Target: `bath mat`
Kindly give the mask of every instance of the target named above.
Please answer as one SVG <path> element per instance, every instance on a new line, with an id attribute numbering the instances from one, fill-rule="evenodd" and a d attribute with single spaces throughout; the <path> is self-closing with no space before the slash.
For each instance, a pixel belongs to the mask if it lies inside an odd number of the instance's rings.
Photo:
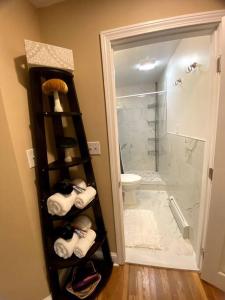
<path id="1" fill-rule="evenodd" d="M 125 238 L 125 247 L 135 247 L 155 249 L 161 250 L 160 241 L 160 237 L 156 221 L 153 212 L 149 210 L 139 209 L 124 209 L 124 216 Z"/>

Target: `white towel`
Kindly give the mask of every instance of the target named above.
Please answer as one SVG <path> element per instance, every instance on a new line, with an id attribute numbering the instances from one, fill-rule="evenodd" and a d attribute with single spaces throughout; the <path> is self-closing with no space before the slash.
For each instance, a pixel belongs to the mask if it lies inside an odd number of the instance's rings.
<path id="1" fill-rule="evenodd" d="M 76 229 L 75 228 L 74 233 L 75 231 L 80 238 L 85 238 L 87 235 L 87 231 L 79 230 L 80 229 Z"/>
<path id="2" fill-rule="evenodd" d="M 86 206 L 94 199 L 96 194 L 96 190 L 93 187 L 89 186 L 88 186 L 86 190 L 83 192 L 77 195 L 77 196 L 75 200 L 74 204 L 77 208 L 82 209 Z"/>
<path id="3" fill-rule="evenodd" d="M 87 186 L 86 182 L 82 179 L 78 178 L 79 179 L 75 179 L 71 181 L 72 183 L 72 184 L 76 185 L 81 188 L 84 189 L 88 188 L 87 187 Z"/>
<path id="4" fill-rule="evenodd" d="M 92 222 L 90 218 L 88 216 L 84 215 L 80 215 L 74 219 L 72 223 L 73 227 L 76 229 L 83 231 L 87 231 L 91 228 L 92 224 Z"/>
<path id="5" fill-rule="evenodd" d="M 80 238 L 78 242 L 75 246 L 74 250 L 74 254 L 79 258 L 80 258 L 84 257 L 87 253 L 88 251 L 94 243 L 96 237 L 96 233 L 91 228 L 89 231 L 88 229 L 87 236 L 84 238 Z"/>
<path id="6" fill-rule="evenodd" d="M 56 193 L 50 196 L 47 201 L 47 206 L 49 214 L 54 215 L 63 216 L 70 210 L 74 203 L 75 202 L 76 194 L 73 190 L 72 193 L 68 195 L 64 195 L 59 193 Z"/>
<path id="7" fill-rule="evenodd" d="M 79 239 L 78 235 L 74 233 L 72 238 L 69 240 L 67 240 L 60 238 L 57 239 L 54 244 L 54 249 L 57 255 L 65 259 L 66 259 L 72 256 L 75 246 L 78 243 Z"/>

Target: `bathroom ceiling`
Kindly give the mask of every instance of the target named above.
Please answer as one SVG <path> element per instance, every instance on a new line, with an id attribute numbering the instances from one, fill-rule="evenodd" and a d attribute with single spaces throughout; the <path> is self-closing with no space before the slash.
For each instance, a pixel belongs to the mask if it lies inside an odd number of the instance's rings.
<path id="1" fill-rule="evenodd" d="M 65 1 L 66 0 L 30 0 L 30 2 L 34 5 L 39 8 L 42 7 L 46 7 L 54 4 L 57 3 Z"/>
<path id="2" fill-rule="evenodd" d="M 116 87 L 118 88 L 128 86 L 137 85 L 143 83 L 156 82 L 159 78 L 167 64 L 170 58 L 174 52 L 179 42 L 178 40 L 173 40 L 175 41 L 170 41 L 141 46 L 122 50 L 114 51 L 114 61 L 116 77 Z M 147 59 L 159 62 L 154 69 L 146 71 L 141 71 L 135 68 L 134 66 Z"/>

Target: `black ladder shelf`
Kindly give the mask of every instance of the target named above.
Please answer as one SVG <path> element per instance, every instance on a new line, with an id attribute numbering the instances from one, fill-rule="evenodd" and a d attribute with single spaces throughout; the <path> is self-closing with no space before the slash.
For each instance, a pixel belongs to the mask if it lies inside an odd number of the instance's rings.
<path id="1" fill-rule="evenodd" d="M 92 185 L 97 191 L 91 160 L 88 149 L 86 137 L 73 79 L 73 75 L 69 72 L 59 69 L 43 67 L 34 67 L 29 70 L 30 84 L 30 97 L 29 105 L 32 133 L 33 143 L 35 151 L 36 165 L 35 169 L 36 173 L 36 181 L 38 196 L 44 249 L 48 276 L 49 285 L 53 300 L 80 299 L 66 291 L 65 287 L 71 275 L 72 267 L 83 264 L 91 259 L 94 263 L 97 270 L 101 275 L 101 280 L 93 294 L 85 299 L 95 299 L 109 279 L 113 266 L 99 200 L 97 192 L 95 199 L 91 202 L 83 209 L 78 209 L 74 206 L 65 216 L 53 216 L 48 213 L 47 206 L 47 199 L 53 192 L 53 185 L 57 180 L 70 179 L 72 171 L 74 173 L 74 167 L 84 174 L 87 184 Z M 79 259 L 73 254 L 70 258 L 66 259 L 61 258 L 56 255 L 53 248 L 55 237 L 55 227 L 57 222 L 68 222 L 81 213 L 91 209 L 94 216 L 97 236 L 95 242 L 84 258 Z M 65 136 L 62 117 L 72 124 L 73 130 L 78 143 L 79 153 L 79 157 L 73 158 L 72 162 L 64 163 L 64 151 L 60 148 L 54 147 L 56 160 L 49 164 L 47 152 L 49 149 L 49 141 L 56 146 L 58 136 Z M 47 80 L 54 78 L 63 80 L 68 86 L 68 94 L 62 98 L 61 103 L 66 106 L 65 112 L 54 112 L 53 105 L 53 96 L 45 96 L 42 92 L 42 83 Z M 103 255 L 95 255 L 100 248 Z M 48 132 L 52 132 L 51 136 Z"/>

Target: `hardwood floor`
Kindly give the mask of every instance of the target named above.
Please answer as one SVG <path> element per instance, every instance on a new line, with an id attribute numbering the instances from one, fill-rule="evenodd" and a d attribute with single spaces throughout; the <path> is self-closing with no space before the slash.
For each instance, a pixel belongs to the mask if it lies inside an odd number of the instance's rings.
<path id="1" fill-rule="evenodd" d="M 225 300 L 225 293 L 208 284 L 200 279 L 197 272 L 176 270 L 151 267 L 147 267 L 138 265 L 125 264 L 127 265 L 112 268 L 114 269 L 110 280 L 105 288 L 96 300 L 173 300 Z"/>

